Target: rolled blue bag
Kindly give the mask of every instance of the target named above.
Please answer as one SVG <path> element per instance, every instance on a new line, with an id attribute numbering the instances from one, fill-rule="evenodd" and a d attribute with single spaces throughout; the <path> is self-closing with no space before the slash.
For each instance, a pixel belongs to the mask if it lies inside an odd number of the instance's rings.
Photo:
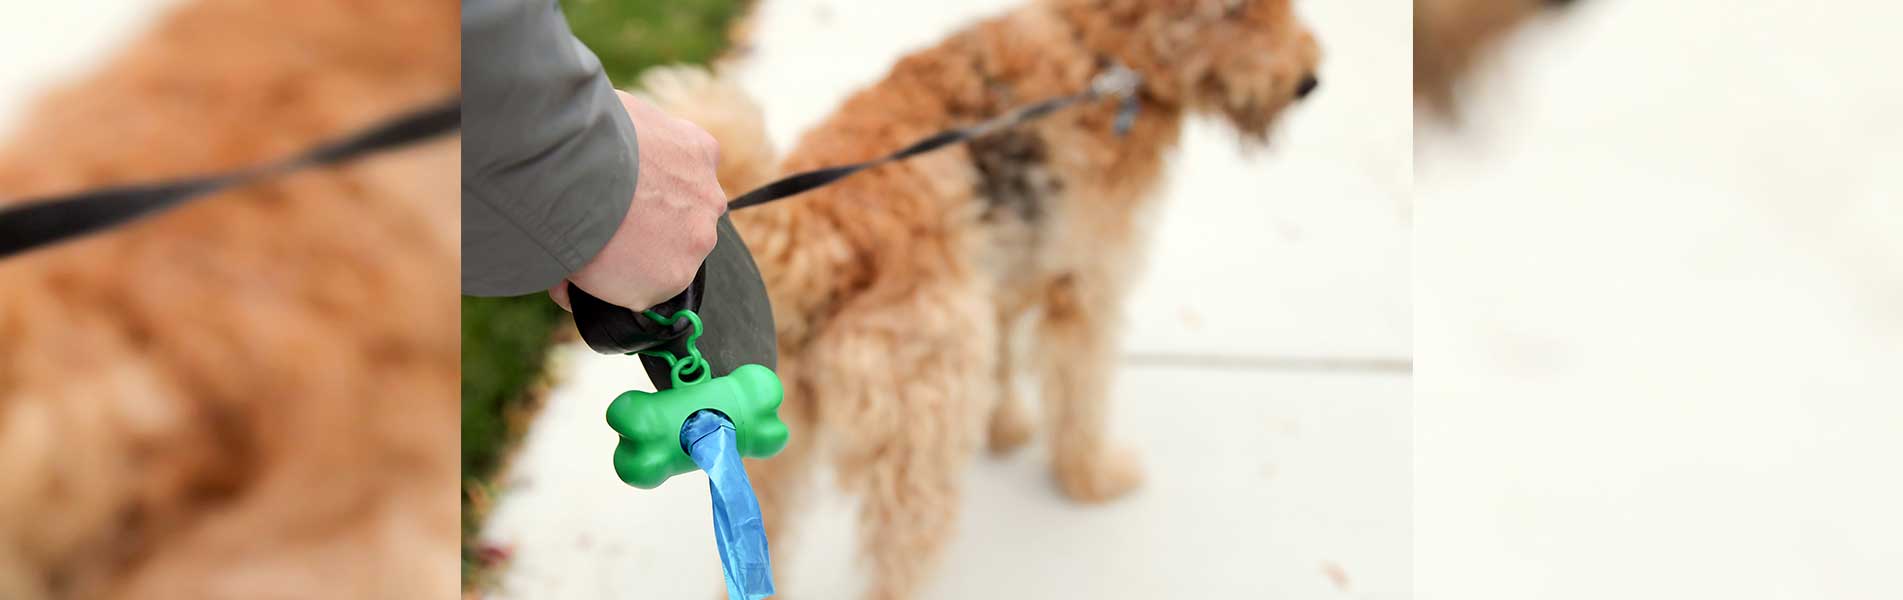
<path id="1" fill-rule="evenodd" d="M 768 547 L 760 508 L 744 469 L 737 446 L 737 434 L 731 422 L 717 411 L 703 410 L 692 414 L 681 428 L 680 443 L 697 466 L 707 474 L 709 480 L 715 532 L 730 600 L 758 600 L 774 594 Z"/>

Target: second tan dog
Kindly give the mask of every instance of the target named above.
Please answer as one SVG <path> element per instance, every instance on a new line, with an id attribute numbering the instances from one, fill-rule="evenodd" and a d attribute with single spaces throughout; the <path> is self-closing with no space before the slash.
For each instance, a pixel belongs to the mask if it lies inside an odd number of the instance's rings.
<path id="1" fill-rule="evenodd" d="M 1142 74 L 1140 115 L 1125 137 L 1112 133 L 1116 107 L 1108 102 L 1071 109 L 1035 123 L 849 178 L 834 186 L 734 216 L 760 264 L 774 306 L 787 399 L 781 411 L 796 433 L 782 456 L 749 465 L 773 540 L 783 537 L 798 491 L 821 454 L 838 468 L 842 485 L 861 499 L 862 548 L 870 561 L 870 598 L 904 598 L 914 593 L 954 529 L 963 474 L 985 440 L 995 452 L 1025 443 L 1033 426 L 1009 384 L 1016 369 L 1032 367 L 1041 381 L 1055 478 L 1066 495 L 1086 503 L 1114 498 L 1141 482 L 1139 462 L 1105 438 L 1106 404 L 1125 289 L 1143 251 L 1149 208 L 1187 115 L 1219 115 L 1251 142 L 1265 141 L 1281 111 L 1315 88 L 1320 49 L 1285 0 L 1049 0 L 976 24 L 902 60 L 880 81 L 854 95 L 806 135 L 777 167 L 756 108 L 740 90 L 699 71 L 672 69 L 650 72 L 643 85 L 663 110 L 699 123 L 722 141 L 721 183 L 731 193 L 752 189 L 777 174 L 871 159 L 947 127 L 971 124 L 1026 103 L 1077 92 L 1112 63 Z M 1013 353 L 1005 333 L 1033 314 L 1039 346 L 1029 353 Z"/>

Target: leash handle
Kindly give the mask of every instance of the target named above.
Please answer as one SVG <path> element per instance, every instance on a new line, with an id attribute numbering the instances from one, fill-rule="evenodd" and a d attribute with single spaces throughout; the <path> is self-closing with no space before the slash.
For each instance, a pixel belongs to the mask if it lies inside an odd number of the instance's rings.
<path id="1" fill-rule="evenodd" d="M 653 350 L 668 350 L 679 356 L 688 356 L 687 348 L 682 348 L 693 328 L 683 319 L 666 323 L 653 319 L 639 311 L 616 305 L 592 296 L 571 282 L 568 287 L 570 303 L 578 331 L 591 349 L 603 354 L 630 354 Z M 673 315 L 685 310 L 700 311 L 705 290 L 706 266 L 703 262 L 689 286 L 678 295 L 647 310 L 663 315 Z"/>

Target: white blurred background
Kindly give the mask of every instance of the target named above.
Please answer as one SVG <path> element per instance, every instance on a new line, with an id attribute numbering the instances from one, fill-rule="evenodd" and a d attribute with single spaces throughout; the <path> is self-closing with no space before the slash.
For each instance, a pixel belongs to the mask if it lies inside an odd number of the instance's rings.
<path id="1" fill-rule="evenodd" d="M 1891 2 L 1767 2 L 1582 0 L 1573 13 L 1523 32 L 1478 77 L 1462 132 L 1418 131 L 1415 179 L 1416 355 L 1419 359 L 1414 455 L 1416 592 L 1422 600 L 1683 598 L 1903 599 L 1903 167 L 1903 86 L 1895 62 L 1903 5 Z"/>
<path id="2" fill-rule="evenodd" d="M 58 84 L 82 74 L 144 28 L 166 8 L 180 0 L 62 0 L 57 2 L 0 1 L 0 137 L 12 131 L 18 114 L 49 86 Z"/>
<path id="3" fill-rule="evenodd" d="M 921 598 L 1404 598 L 1409 595 L 1409 276 L 1407 202 L 1412 157 L 1408 4 L 1402 0 L 1296 1 L 1327 52 L 1319 90 L 1286 118 L 1269 151 L 1242 157 L 1233 135 L 1213 121 L 1190 128 L 1162 203 L 1153 252 L 1132 300 L 1123 365 L 1113 374 L 1114 433 L 1138 447 L 1150 481 L 1131 496 L 1104 506 L 1071 505 L 1050 484 L 1041 447 L 1004 459 L 980 458 L 970 474 L 959 534 Z M 484 535 L 512 551 L 502 596 L 514 598 L 710 598 L 720 583 L 704 475 L 683 475 L 650 492 L 625 487 L 608 470 L 614 439 L 601 420 L 605 404 L 621 391 L 647 384 L 633 361 L 570 347 L 559 352 L 567 376 L 533 426 Z M 963 25 L 1023 3 L 1015 0 L 899 3 L 874 0 L 763 0 L 739 79 L 763 104 L 770 132 L 782 149 L 856 88 L 874 82 L 905 52 L 931 45 Z M 780 590 L 793 598 L 853 598 L 865 579 L 856 559 L 853 507 L 822 479 L 818 501 L 796 522 L 797 535 L 771 541 Z"/>

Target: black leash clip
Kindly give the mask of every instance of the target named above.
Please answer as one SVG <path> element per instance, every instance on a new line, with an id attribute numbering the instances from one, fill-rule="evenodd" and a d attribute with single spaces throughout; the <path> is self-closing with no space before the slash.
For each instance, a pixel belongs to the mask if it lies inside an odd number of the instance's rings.
<path id="1" fill-rule="evenodd" d="M 577 328 L 585 342 L 596 352 L 604 354 L 632 354 L 644 351 L 662 349 L 672 351 L 678 356 L 687 356 L 690 350 L 684 346 L 692 328 L 683 318 L 668 326 L 658 322 L 638 311 L 612 304 L 590 295 L 571 282 L 568 287 L 569 297 Z M 664 315 L 673 315 L 683 310 L 700 311 L 705 292 L 706 266 L 703 262 L 689 286 L 679 294 L 648 310 Z"/>

